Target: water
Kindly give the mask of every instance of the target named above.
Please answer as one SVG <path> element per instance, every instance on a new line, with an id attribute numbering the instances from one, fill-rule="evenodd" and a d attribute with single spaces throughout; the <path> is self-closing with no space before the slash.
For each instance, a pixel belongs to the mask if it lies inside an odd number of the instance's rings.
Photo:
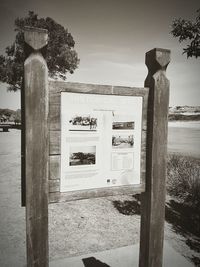
<path id="1" fill-rule="evenodd" d="M 200 122 L 198 121 L 196 122 L 169 122 L 168 141 L 168 151 L 172 153 L 179 153 L 195 157 L 200 158 Z"/>
<path id="2" fill-rule="evenodd" d="M 21 208 L 20 195 L 20 153 L 20 136 L 21 132 L 18 130 L 11 130 L 8 133 L 0 132 L 0 230 L 0 267 L 20 267 L 25 266 L 26 262 L 25 224 L 25 208 Z M 200 122 L 187 122 L 185 123 L 169 122 L 168 151 L 171 152 L 181 153 L 200 158 Z"/>

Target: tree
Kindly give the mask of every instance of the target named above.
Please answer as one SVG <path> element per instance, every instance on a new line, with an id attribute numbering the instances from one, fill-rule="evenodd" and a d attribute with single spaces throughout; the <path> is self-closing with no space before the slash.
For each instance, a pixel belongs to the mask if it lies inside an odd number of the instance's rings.
<path id="1" fill-rule="evenodd" d="M 15 113 L 14 120 L 15 124 L 20 124 L 21 122 L 21 110 L 19 109 L 17 109 Z"/>
<path id="2" fill-rule="evenodd" d="M 74 49 L 75 42 L 71 34 L 62 26 L 49 17 L 45 18 L 38 18 L 38 15 L 33 12 L 34 11 L 29 11 L 28 16 L 21 18 L 17 18 L 15 21 L 15 31 L 17 32 L 16 37 L 14 43 L 9 46 L 5 49 L 5 55 L 0 55 L 0 81 L 9 84 L 8 90 L 15 91 L 21 89 L 22 85 L 23 73 L 23 67 L 25 58 L 24 51 L 24 27 L 27 26 L 48 29 L 49 38 L 48 45 L 46 53 L 46 58 L 49 71 L 49 76 L 55 78 L 60 78 L 64 80 L 66 79 L 66 73 L 73 73 L 76 68 L 78 67 L 79 61 L 77 53 Z"/>
<path id="3" fill-rule="evenodd" d="M 187 58 L 192 57 L 196 57 L 196 58 L 200 57 L 200 9 L 198 9 L 197 12 L 197 16 L 195 20 L 195 21 L 186 20 L 181 18 L 177 19 L 174 20 L 172 24 L 172 29 L 171 33 L 174 37 L 178 38 L 180 43 L 184 41 L 186 41 L 190 43 L 185 47 L 187 48 L 183 48 L 183 54 L 187 54 Z"/>

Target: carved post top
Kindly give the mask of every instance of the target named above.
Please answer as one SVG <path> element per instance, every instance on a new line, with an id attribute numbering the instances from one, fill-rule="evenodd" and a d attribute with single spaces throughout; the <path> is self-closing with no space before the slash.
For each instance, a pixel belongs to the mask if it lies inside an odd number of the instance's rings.
<path id="1" fill-rule="evenodd" d="M 24 30 L 24 36 L 25 42 L 35 50 L 38 50 L 42 48 L 47 45 L 48 41 L 48 31 L 45 29 L 30 27 L 25 27 Z"/>
<path id="2" fill-rule="evenodd" d="M 145 63 L 149 71 L 152 75 L 158 71 L 160 70 L 164 70 L 165 71 L 169 63 L 171 58 L 170 59 L 171 51 L 167 49 L 158 48 L 154 48 L 146 53 Z"/>

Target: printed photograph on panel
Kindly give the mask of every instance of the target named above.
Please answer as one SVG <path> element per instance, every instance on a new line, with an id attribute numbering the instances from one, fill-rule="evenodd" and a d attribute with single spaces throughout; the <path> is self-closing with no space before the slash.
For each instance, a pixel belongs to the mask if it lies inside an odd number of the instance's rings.
<path id="1" fill-rule="evenodd" d="M 135 122 L 134 122 L 132 117 L 127 115 L 114 115 L 112 126 L 112 129 L 115 130 L 133 130 L 135 126 Z"/>
<path id="2" fill-rule="evenodd" d="M 73 146 L 75 147 L 70 147 L 69 160 L 69 166 L 74 166 L 91 165 L 95 165 L 96 163 L 96 146 Z"/>
<path id="3" fill-rule="evenodd" d="M 112 135 L 112 148 L 133 148 L 134 143 L 134 139 L 133 135 L 127 134 L 114 134 L 116 135 Z"/>
<path id="4" fill-rule="evenodd" d="M 90 114 L 73 114 L 69 120 L 69 131 L 97 131 L 97 125 L 98 121 L 97 116 Z"/>

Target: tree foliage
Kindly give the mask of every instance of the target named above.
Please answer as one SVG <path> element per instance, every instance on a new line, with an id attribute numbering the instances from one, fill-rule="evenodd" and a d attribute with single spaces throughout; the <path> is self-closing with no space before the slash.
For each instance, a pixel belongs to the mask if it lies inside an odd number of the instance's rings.
<path id="1" fill-rule="evenodd" d="M 21 88 L 22 84 L 23 72 L 23 67 L 25 58 L 24 51 L 24 27 L 27 26 L 40 28 L 47 29 L 49 37 L 46 55 L 46 58 L 49 71 L 49 76 L 55 78 L 60 78 L 64 80 L 66 79 L 66 73 L 73 73 L 76 68 L 78 67 L 79 61 L 77 53 L 74 49 L 75 42 L 71 34 L 62 26 L 49 17 L 45 18 L 38 18 L 38 15 L 31 11 L 30 10 L 28 16 L 21 18 L 17 18 L 15 21 L 15 31 L 17 32 L 15 40 L 12 44 L 5 49 L 5 55 L 0 55 L 0 81 L 9 84 L 9 90 L 15 91 Z"/>
<path id="2" fill-rule="evenodd" d="M 191 57 L 196 57 L 196 58 L 200 57 L 200 9 L 198 9 L 197 12 L 197 16 L 195 20 L 195 21 L 186 20 L 181 18 L 177 19 L 174 20 L 172 24 L 172 29 L 171 34 L 178 39 L 180 43 L 184 41 L 188 42 L 189 43 L 185 48 L 184 47 L 182 52 L 186 54 L 188 58 Z"/>

